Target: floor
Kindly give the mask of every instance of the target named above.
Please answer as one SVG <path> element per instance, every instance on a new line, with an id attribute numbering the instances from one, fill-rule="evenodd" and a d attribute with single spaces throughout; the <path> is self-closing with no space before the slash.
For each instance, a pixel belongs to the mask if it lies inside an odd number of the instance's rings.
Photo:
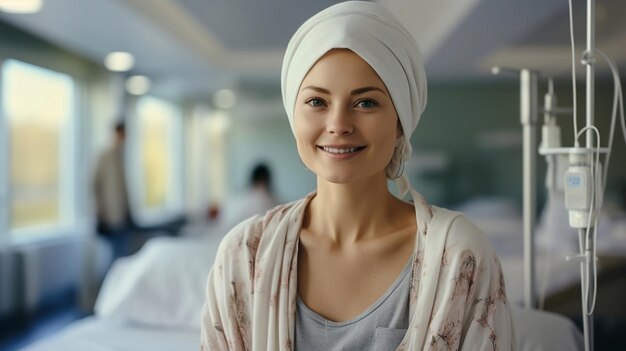
<path id="1" fill-rule="evenodd" d="M 88 316 L 77 308 L 72 306 L 68 307 L 59 307 L 43 312 L 36 317 L 28 319 L 22 319 L 3 328 L 0 332 L 0 351 L 14 351 L 19 350 L 36 341 L 58 332 L 71 323 L 86 316 Z"/>

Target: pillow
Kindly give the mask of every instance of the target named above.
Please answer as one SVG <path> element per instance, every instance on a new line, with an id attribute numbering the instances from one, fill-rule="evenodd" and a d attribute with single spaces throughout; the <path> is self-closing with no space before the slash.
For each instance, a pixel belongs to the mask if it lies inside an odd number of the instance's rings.
<path id="1" fill-rule="evenodd" d="M 205 296 L 206 279 L 213 263 L 221 237 L 213 234 L 210 239 L 160 237 L 149 240 L 137 254 L 117 260 L 105 278 L 95 306 L 95 314 L 100 317 L 115 319 L 156 326 L 200 329 L 201 311 Z"/>

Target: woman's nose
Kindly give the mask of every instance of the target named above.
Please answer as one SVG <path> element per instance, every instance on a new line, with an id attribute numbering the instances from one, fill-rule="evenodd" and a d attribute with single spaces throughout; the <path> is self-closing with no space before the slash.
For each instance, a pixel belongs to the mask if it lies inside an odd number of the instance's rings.
<path id="1" fill-rule="evenodd" d="M 348 112 L 336 107 L 329 112 L 328 120 L 327 125 L 327 130 L 330 134 L 343 135 L 352 133 L 354 130 L 354 126 L 352 122 L 352 118 Z"/>

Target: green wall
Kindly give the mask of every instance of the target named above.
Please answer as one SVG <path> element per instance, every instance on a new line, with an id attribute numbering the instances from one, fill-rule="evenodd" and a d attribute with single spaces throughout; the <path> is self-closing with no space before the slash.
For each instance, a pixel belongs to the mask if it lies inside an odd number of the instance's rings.
<path id="1" fill-rule="evenodd" d="M 450 160 L 450 166 L 444 173 L 433 175 L 430 180 L 416 179 L 413 184 L 420 191 L 428 194 L 428 185 L 435 181 L 443 183 L 446 190 L 440 201 L 442 205 L 455 205 L 476 196 L 504 196 L 517 201 L 521 207 L 522 191 L 522 133 L 519 118 L 519 85 L 513 78 L 510 82 L 454 82 L 430 84 L 428 106 L 417 129 L 412 138 L 412 144 L 415 150 L 432 151 L 441 151 L 447 154 Z M 607 186 L 607 197 L 616 198 L 626 180 L 626 149 L 620 129 L 616 130 Z M 613 81 L 600 81 L 596 87 L 596 123 L 602 134 L 602 144 L 607 145 L 613 94 Z M 571 106 L 571 84 L 564 80 L 555 84 L 555 90 L 560 106 Z M 572 118 L 568 115 L 559 118 L 563 145 L 569 146 L 573 144 Z M 539 157 L 537 175 L 540 207 L 544 197 L 545 159 Z M 584 123 L 584 82 L 578 82 L 578 119 L 579 129 Z M 547 84 L 542 82 L 539 95 L 541 106 Z M 538 129 L 538 143 L 540 140 L 540 129 Z M 540 121 L 544 120 L 541 113 Z"/>

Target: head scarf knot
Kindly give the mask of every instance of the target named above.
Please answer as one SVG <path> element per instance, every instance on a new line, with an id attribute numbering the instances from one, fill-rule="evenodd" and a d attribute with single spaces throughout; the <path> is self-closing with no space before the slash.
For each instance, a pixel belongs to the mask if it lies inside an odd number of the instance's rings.
<path id="1" fill-rule="evenodd" d="M 312 66 L 326 53 L 332 49 L 349 49 L 366 61 L 377 73 L 389 91 L 402 127 L 404 146 L 397 149 L 401 157 L 393 156 L 390 168 L 397 169 L 409 160 L 412 151 L 410 138 L 418 123 L 427 103 L 427 93 L 426 76 L 421 52 L 413 37 L 385 7 L 377 3 L 361 1 L 346 1 L 330 7 L 313 16 L 300 27 L 289 42 L 283 61 L 281 77 L 282 98 L 291 127 L 294 134 L 294 106 L 301 83 Z M 409 189 L 407 177 L 403 175 L 396 180 L 401 196 L 404 196 Z"/>

